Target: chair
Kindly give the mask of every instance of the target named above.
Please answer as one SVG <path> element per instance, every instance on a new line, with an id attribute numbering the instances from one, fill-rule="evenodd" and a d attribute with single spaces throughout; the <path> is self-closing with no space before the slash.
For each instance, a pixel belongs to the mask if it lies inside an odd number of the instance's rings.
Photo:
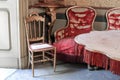
<path id="1" fill-rule="evenodd" d="M 47 43 L 45 43 L 45 38 L 44 40 L 45 36 L 45 17 L 39 16 L 38 13 L 34 12 L 30 14 L 25 20 L 25 27 L 26 31 L 27 43 L 29 55 L 28 67 L 30 67 L 30 63 L 32 68 L 32 74 L 34 78 L 34 64 L 40 62 L 52 61 L 54 66 L 54 72 L 56 68 L 56 48 L 53 46 Z"/>
<path id="2" fill-rule="evenodd" d="M 106 13 L 107 23 L 107 29 L 110 30 L 120 30 L 120 7 L 116 8 L 109 9 Z"/>
<path id="3" fill-rule="evenodd" d="M 82 62 L 83 54 L 82 55 L 83 51 L 83 47 L 84 47 L 83 45 L 79 45 L 74 41 L 74 37 L 79 34 L 82 34 L 90 32 L 92 29 L 93 31 L 93 23 L 96 16 L 96 13 L 94 9 L 90 7 L 82 7 L 78 6 L 74 6 L 69 8 L 66 10 L 67 21 L 68 19 L 67 25 L 63 28 L 60 29 L 55 32 L 55 42 L 53 44 L 56 48 L 57 54 L 57 58 L 60 60 L 67 62 Z"/>

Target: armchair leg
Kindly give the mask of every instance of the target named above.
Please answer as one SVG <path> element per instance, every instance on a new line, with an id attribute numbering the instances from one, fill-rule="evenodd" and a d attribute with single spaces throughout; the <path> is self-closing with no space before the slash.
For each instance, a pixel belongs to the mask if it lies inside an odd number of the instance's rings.
<path id="1" fill-rule="evenodd" d="M 94 70 L 98 70 L 98 67 L 96 66 L 95 65 Z"/>
<path id="2" fill-rule="evenodd" d="M 90 71 L 97 70 L 99 68 L 96 66 L 92 66 L 88 64 L 88 68 Z"/>
<path id="3" fill-rule="evenodd" d="M 88 64 L 88 69 L 91 71 L 95 70 L 94 69 L 94 67 Z"/>

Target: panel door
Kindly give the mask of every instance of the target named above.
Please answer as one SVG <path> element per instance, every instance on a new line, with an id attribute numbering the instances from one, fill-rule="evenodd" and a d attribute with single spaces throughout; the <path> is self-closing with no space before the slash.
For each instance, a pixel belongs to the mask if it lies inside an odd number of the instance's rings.
<path id="1" fill-rule="evenodd" d="M 20 0 L 0 0 L 0 67 L 11 67 L 18 68 L 19 66 L 19 62 L 20 48 L 20 44 L 19 29 L 19 3 L 18 5 L 19 1 Z"/>

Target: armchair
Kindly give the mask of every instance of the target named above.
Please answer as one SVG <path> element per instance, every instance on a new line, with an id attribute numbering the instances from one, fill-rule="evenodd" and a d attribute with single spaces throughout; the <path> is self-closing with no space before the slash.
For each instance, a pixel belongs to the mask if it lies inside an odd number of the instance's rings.
<path id="1" fill-rule="evenodd" d="M 111 8 L 113 9 L 109 9 L 106 14 L 107 22 L 108 30 L 120 30 L 120 8 Z"/>
<path id="2" fill-rule="evenodd" d="M 74 38 L 76 35 L 90 32 L 93 28 L 93 23 L 96 16 L 96 13 L 94 9 L 90 7 L 82 7 L 78 6 L 74 6 L 69 8 L 66 11 L 67 21 L 68 19 L 67 25 L 63 28 L 60 29 L 55 32 L 55 42 L 52 44 L 56 47 L 57 53 L 57 58 L 60 60 L 67 62 L 82 62 L 83 54 L 82 55 L 83 47 L 85 46 L 77 44 L 74 40 Z"/>

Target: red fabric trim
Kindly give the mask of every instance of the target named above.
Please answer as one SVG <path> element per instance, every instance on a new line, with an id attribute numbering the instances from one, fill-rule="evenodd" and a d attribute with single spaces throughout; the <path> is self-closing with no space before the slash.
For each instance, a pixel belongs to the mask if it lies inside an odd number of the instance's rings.
<path id="1" fill-rule="evenodd" d="M 76 63 L 77 55 L 70 55 L 62 53 L 57 53 L 56 58 L 57 56 L 57 60 L 60 60 L 66 62 Z"/>
<path id="2" fill-rule="evenodd" d="M 111 59 L 104 55 L 98 52 L 93 52 L 86 50 L 84 50 L 84 62 L 85 62 L 90 65 L 95 65 L 93 66 L 101 67 L 107 69 L 109 69 L 112 73 L 120 75 L 120 61 L 115 60 Z"/>
<path id="3" fill-rule="evenodd" d="M 81 45 L 77 44 L 74 40 L 74 38 L 64 38 L 66 39 L 59 40 L 59 41 L 54 43 L 53 46 L 57 47 L 56 48 L 57 53 L 57 57 L 58 59 L 63 61 L 66 62 L 79 63 L 83 62 L 83 45 Z"/>
<path id="4" fill-rule="evenodd" d="M 114 73 L 115 74 L 116 74 L 120 75 L 120 61 L 115 61 L 117 60 L 110 59 L 110 71 Z"/>
<path id="5" fill-rule="evenodd" d="M 93 52 L 86 50 L 84 50 L 84 60 L 87 64 L 95 66 L 100 67 L 107 69 L 108 69 L 109 62 L 109 58 L 106 56 L 98 52 Z"/>
<path id="6" fill-rule="evenodd" d="M 77 62 L 79 63 L 83 63 L 84 54 L 83 56 L 84 46 L 83 45 L 77 44 L 75 49 L 78 49 L 76 50 L 77 56 Z"/>

